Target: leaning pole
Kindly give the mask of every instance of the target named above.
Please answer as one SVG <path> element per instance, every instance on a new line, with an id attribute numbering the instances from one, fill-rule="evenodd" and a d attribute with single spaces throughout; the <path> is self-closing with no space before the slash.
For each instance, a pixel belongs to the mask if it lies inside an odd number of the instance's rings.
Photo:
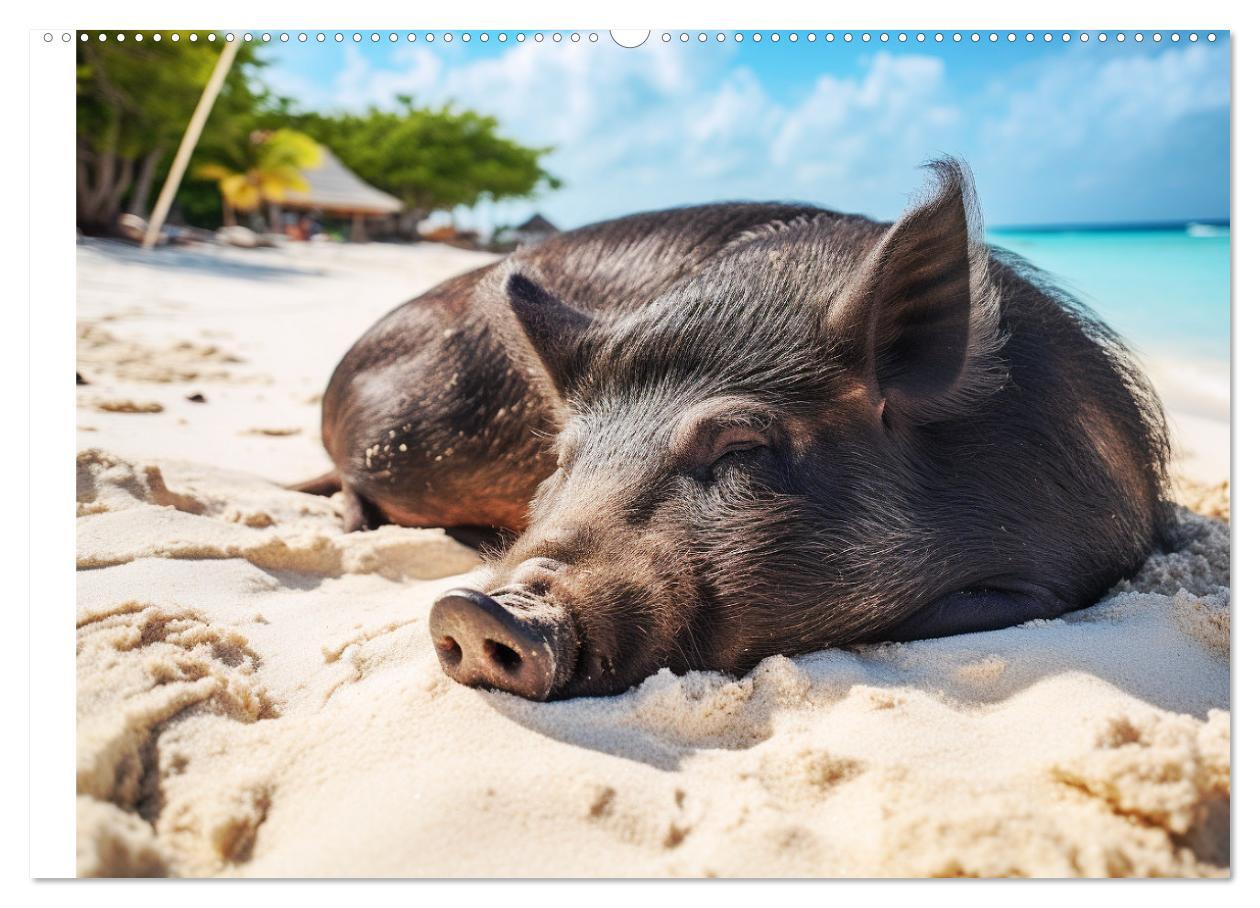
<path id="1" fill-rule="evenodd" d="M 149 221 L 142 245 L 144 249 L 151 249 L 157 241 L 175 195 L 211 110 L 229 71 L 239 46 L 238 41 L 228 40 L 203 91 L 183 136 L 170 169 L 165 179 Z"/>

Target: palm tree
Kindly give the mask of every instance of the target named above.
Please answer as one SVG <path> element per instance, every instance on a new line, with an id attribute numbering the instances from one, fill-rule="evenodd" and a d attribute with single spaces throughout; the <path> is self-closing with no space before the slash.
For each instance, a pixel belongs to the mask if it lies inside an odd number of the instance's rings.
<path id="1" fill-rule="evenodd" d="M 224 224 L 231 227 L 236 224 L 235 211 L 257 212 L 265 201 L 274 205 L 284 200 L 287 191 L 306 192 L 310 189 L 301 172 L 319 165 L 323 155 L 322 146 L 305 134 L 289 129 L 278 129 L 273 131 L 258 130 L 251 133 L 243 161 L 234 166 L 220 163 L 204 164 L 196 169 L 195 175 L 204 179 L 217 181 L 223 202 Z M 272 207 L 272 230 L 278 230 L 277 209 Z"/>

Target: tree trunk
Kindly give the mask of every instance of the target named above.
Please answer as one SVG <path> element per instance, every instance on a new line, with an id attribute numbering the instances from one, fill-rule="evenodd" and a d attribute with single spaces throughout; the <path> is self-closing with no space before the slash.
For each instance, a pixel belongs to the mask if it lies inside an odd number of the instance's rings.
<path id="1" fill-rule="evenodd" d="M 121 128 L 121 115 L 115 107 L 102 148 L 95 150 L 86 142 L 80 141 L 78 153 L 77 184 L 77 206 L 80 225 L 91 232 L 108 232 L 113 229 L 121 206 L 121 200 L 132 180 L 132 165 L 129 159 L 121 158 L 117 153 L 118 138 Z"/>
<path id="2" fill-rule="evenodd" d="M 104 214 L 110 226 L 115 224 L 122 207 L 122 200 L 131 186 L 135 172 L 134 161 L 127 158 L 118 158 L 117 163 L 117 169 L 114 181 L 114 185 L 107 198 L 104 207 Z"/>
<path id="3" fill-rule="evenodd" d="M 225 195 L 221 195 L 223 214 L 223 225 L 229 227 L 233 227 L 237 226 L 237 221 L 235 211 Z"/>
<path id="4" fill-rule="evenodd" d="M 164 150 L 160 147 L 152 150 L 143 158 L 134 190 L 132 192 L 128 212 L 147 219 L 149 212 L 149 198 L 151 194 L 157 166 L 164 154 Z"/>

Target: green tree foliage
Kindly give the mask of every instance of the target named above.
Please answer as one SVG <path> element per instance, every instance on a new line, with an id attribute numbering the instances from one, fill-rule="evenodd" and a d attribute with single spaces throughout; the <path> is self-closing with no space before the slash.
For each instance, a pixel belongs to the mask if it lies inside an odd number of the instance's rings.
<path id="1" fill-rule="evenodd" d="M 430 212 L 481 201 L 529 197 L 561 184 L 541 163 L 551 148 L 525 146 L 503 135 L 495 118 L 452 107 L 416 107 L 410 97 L 400 96 L 397 109 L 333 114 L 302 112 L 288 99 L 272 96 L 257 85 L 256 72 L 263 65 L 254 46 L 242 45 L 193 155 L 191 175 L 217 165 L 238 175 L 255 168 L 253 134 L 283 130 L 302 133 L 325 145 L 365 181 L 402 199 L 410 211 L 399 226 L 405 230 Z M 170 40 L 170 34 L 145 33 L 143 41 L 78 41 L 77 142 L 78 222 L 86 232 L 111 231 L 123 209 L 145 216 L 221 50 L 223 41 Z M 190 223 L 208 227 L 219 224 L 224 213 L 219 185 L 207 180 L 185 179 L 176 198 L 177 211 Z"/>
<path id="2" fill-rule="evenodd" d="M 418 220 L 428 213 L 487 200 L 531 197 L 543 190 L 559 188 L 561 181 L 544 169 L 541 162 L 552 148 L 525 146 L 502 135 L 496 118 L 458 109 L 449 104 L 436 108 L 416 108 L 409 96 L 399 96 L 399 110 L 384 110 L 374 107 L 363 113 L 346 113 L 335 115 L 295 114 L 286 108 L 273 113 L 329 147 L 348 167 L 367 182 L 400 198 Z"/>
<path id="3" fill-rule="evenodd" d="M 78 222 L 83 229 L 94 232 L 111 230 L 125 202 L 134 213 L 146 214 L 157 183 L 166 170 L 222 48 L 222 42 L 190 41 L 185 33 L 175 42 L 168 33 L 144 33 L 144 41 L 82 41 L 77 43 L 77 186 Z M 251 86 L 251 71 L 259 64 L 252 46 L 242 46 L 204 131 L 198 154 L 213 154 L 223 148 L 239 145 L 241 135 L 247 135 L 264 97 Z"/>

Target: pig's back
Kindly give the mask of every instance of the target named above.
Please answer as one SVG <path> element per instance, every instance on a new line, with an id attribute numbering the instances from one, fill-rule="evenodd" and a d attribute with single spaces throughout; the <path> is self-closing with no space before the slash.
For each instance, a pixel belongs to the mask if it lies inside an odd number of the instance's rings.
<path id="1" fill-rule="evenodd" d="M 533 273 L 548 291 L 570 305 L 587 312 L 632 311 L 646 305 L 669 287 L 695 273 L 747 234 L 802 219 L 818 217 L 844 219 L 843 215 L 808 206 L 779 203 L 748 203 L 734 202 L 663 210 L 638 214 L 593 224 L 554 236 L 544 242 L 512 253 L 486 279 L 490 281 L 501 280 L 508 270 L 521 267 Z"/>

